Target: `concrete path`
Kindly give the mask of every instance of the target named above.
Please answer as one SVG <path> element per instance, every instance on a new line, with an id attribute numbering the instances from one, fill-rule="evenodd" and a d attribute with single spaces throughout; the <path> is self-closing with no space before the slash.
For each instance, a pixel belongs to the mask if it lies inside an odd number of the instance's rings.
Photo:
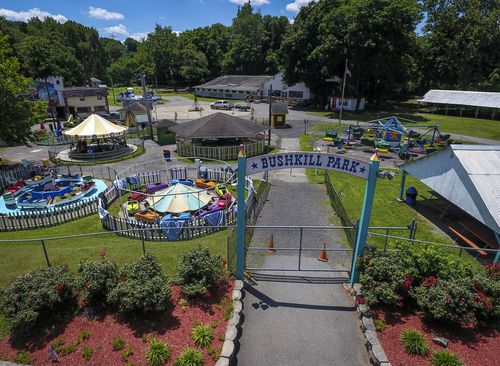
<path id="1" fill-rule="evenodd" d="M 369 365 L 369 363 L 352 298 L 344 291 L 341 284 L 347 280 L 347 272 L 277 271 L 260 271 L 252 275 L 252 281 L 245 282 L 242 334 L 235 363 L 239 366 L 274 366 L 278 365 L 299 366 Z M 331 225 L 330 218 L 335 214 L 328 203 L 324 186 L 308 184 L 304 169 L 295 169 L 291 172 L 287 170 L 275 171 L 270 174 L 272 186 L 265 205 L 257 221 L 257 225 Z M 258 246 L 260 241 L 265 243 L 271 231 L 275 236 L 275 248 L 286 247 L 298 248 L 299 233 L 294 230 L 283 230 L 255 229 L 252 245 Z M 332 253 L 328 264 L 317 261 L 318 249 L 309 254 L 305 253 L 302 264 L 309 270 L 339 267 L 348 268 L 350 255 L 343 259 Z M 288 268 L 296 263 L 298 250 L 267 255 L 259 262 L 258 257 L 253 263 L 263 267 Z M 327 248 L 342 248 L 339 231 L 329 231 Z M 307 239 L 304 235 L 304 246 L 313 247 L 325 239 L 325 231 L 321 234 L 313 234 Z M 283 148 L 293 150 L 299 142 L 295 139 L 284 139 Z"/>

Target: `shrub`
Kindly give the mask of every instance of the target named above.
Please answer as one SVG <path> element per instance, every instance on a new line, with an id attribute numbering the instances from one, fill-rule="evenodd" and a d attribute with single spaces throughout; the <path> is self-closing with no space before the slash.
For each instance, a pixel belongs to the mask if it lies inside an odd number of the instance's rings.
<path id="1" fill-rule="evenodd" d="M 125 341 L 120 337 L 115 337 L 112 343 L 112 348 L 114 351 L 118 351 L 123 349 L 125 345 Z"/>
<path id="2" fill-rule="evenodd" d="M 475 315 L 478 320 L 489 320 L 495 323 L 500 317 L 500 278 L 496 272 L 495 268 L 496 266 L 491 265 L 482 270 L 477 272 L 472 278 L 471 280 L 473 288 L 473 303 Z"/>
<path id="3" fill-rule="evenodd" d="M 439 351 L 434 351 L 431 358 L 431 364 L 434 366 L 462 366 L 463 362 L 456 356 L 456 354 L 450 351 L 444 350 L 437 350 Z"/>
<path id="4" fill-rule="evenodd" d="M 429 347 L 422 333 L 414 329 L 409 328 L 404 330 L 403 331 L 401 337 L 401 342 L 406 352 L 413 355 L 422 355 L 420 356 L 426 355 L 429 351 Z"/>
<path id="5" fill-rule="evenodd" d="M 169 359 L 171 352 L 171 348 L 167 345 L 162 342 L 158 341 L 155 339 L 151 339 L 146 356 L 146 359 L 148 366 L 160 366 L 164 364 Z"/>
<path id="6" fill-rule="evenodd" d="M 117 285 L 111 292 L 109 296 L 110 301 L 118 305 L 120 310 L 124 312 L 140 312 L 161 311 L 165 309 L 168 301 L 171 299 L 171 291 L 166 278 L 162 270 L 155 257 L 148 252 L 137 261 L 127 266 L 121 271 L 119 280 Z"/>
<path id="7" fill-rule="evenodd" d="M 197 325 L 192 329 L 191 336 L 192 340 L 198 345 L 203 347 L 208 346 L 211 342 L 213 338 L 212 326 L 208 325 Z"/>
<path id="8" fill-rule="evenodd" d="M 183 350 L 181 354 L 177 357 L 175 361 L 174 366 L 202 366 L 204 362 L 203 361 L 203 356 L 201 352 L 193 348 L 188 347 Z"/>
<path id="9" fill-rule="evenodd" d="M 380 332 L 384 331 L 386 327 L 386 323 L 382 320 L 378 319 L 373 319 L 373 322 L 376 329 L 376 331 Z"/>
<path id="10" fill-rule="evenodd" d="M 125 350 L 121 353 L 121 358 L 124 362 L 128 362 L 129 357 L 134 354 L 134 353 L 133 349 L 129 348 Z"/>
<path id="11" fill-rule="evenodd" d="M 457 278 L 456 280 L 430 281 L 426 280 L 423 284 L 415 289 L 413 294 L 418 304 L 429 318 L 441 321 L 456 323 L 472 323 L 476 321 L 474 313 L 474 305 L 470 280 Z"/>
<path id="12" fill-rule="evenodd" d="M 14 362 L 19 364 L 26 365 L 31 365 L 35 360 L 35 358 L 29 355 L 26 350 L 22 350 L 18 351 L 15 358 L 14 357 Z"/>
<path id="13" fill-rule="evenodd" d="M 405 272 L 399 261 L 395 257 L 392 253 L 386 255 L 371 258 L 360 278 L 360 283 L 362 284 L 364 296 L 367 304 L 370 305 L 382 304 L 395 305 L 400 302 L 400 297 L 397 291 L 404 285 Z"/>
<path id="14" fill-rule="evenodd" d="M 102 257 L 101 260 L 85 262 L 78 265 L 78 271 L 80 275 L 78 279 L 78 285 L 81 297 L 89 304 L 102 304 L 106 302 L 108 295 L 112 289 L 116 287 L 118 280 L 118 268 L 115 263 Z"/>
<path id="15" fill-rule="evenodd" d="M 204 296 L 209 291 L 216 290 L 223 277 L 224 269 L 222 259 L 219 255 L 211 255 L 208 249 L 198 246 L 185 254 L 178 267 L 178 284 L 182 286 L 182 290 L 185 296 L 189 298 Z"/>
<path id="16" fill-rule="evenodd" d="M 85 346 L 82 350 L 82 357 L 87 361 L 89 361 L 91 358 L 93 354 L 93 349 L 91 347 Z"/>
<path id="17" fill-rule="evenodd" d="M 43 321 L 49 318 L 54 319 L 59 318 L 61 314 L 68 311 L 68 306 L 75 302 L 75 296 L 73 290 L 75 281 L 73 276 L 65 267 L 53 267 L 45 269 L 40 269 L 20 276 L 5 290 L 2 306 L 2 311 L 14 331 L 31 331 Z"/>

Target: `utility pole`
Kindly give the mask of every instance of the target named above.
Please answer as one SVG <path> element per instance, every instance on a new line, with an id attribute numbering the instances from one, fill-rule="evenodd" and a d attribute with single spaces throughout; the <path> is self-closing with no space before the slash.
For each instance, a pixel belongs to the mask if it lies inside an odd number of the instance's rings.
<path id="1" fill-rule="evenodd" d="M 339 118 L 339 126 L 341 125 L 343 109 L 344 96 L 346 80 L 347 75 L 347 71 L 348 59 L 346 59 L 345 64 L 344 76 L 343 80 L 343 84 L 341 100 L 341 104 Z"/>
<path id="2" fill-rule="evenodd" d="M 273 95 L 272 83 L 268 92 L 269 96 L 269 119 L 268 126 L 269 124 L 268 135 L 268 146 L 270 149 L 271 141 L 271 135 L 272 117 L 272 93 Z"/>
<path id="3" fill-rule="evenodd" d="M 115 93 L 113 80 L 111 76 L 110 77 L 112 86 L 112 90 L 113 100 L 114 104 L 116 104 Z"/>
<path id="4" fill-rule="evenodd" d="M 146 88 L 145 75 L 141 75 L 141 81 L 143 92 L 143 101 L 144 99 L 146 105 L 148 122 L 149 128 L 150 139 L 153 141 L 153 135 L 152 120 L 151 113 L 149 105 L 149 101 L 147 97 L 147 92 Z"/>

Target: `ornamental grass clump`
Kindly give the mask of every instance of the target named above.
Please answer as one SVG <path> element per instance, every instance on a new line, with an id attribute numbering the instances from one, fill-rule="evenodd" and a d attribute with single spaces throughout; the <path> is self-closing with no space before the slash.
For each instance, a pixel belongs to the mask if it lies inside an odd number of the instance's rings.
<path id="1" fill-rule="evenodd" d="M 171 354 L 171 348 L 164 343 L 153 338 L 150 342 L 146 355 L 147 366 L 160 366 L 165 364 L 169 358 Z"/>
<path id="2" fill-rule="evenodd" d="M 60 319 L 71 311 L 76 303 L 76 297 L 73 290 L 75 285 L 75 277 L 64 267 L 52 267 L 45 269 L 40 269 L 20 276 L 8 287 L 4 293 L 1 309 L 6 319 L 14 331 L 22 333 L 32 331 L 43 323 L 50 320 Z"/>
<path id="3" fill-rule="evenodd" d="M 422 333 L 412 328 L 404 329 L 401 336 L 401 342 L 405 350 L 408 354 L 424 356 L 429 352 L 429 346 Z"/>
<path id="4" fill-rule="evenodd" d="M 209 325 L 198 325 L 192 328 L 191 337 L 194 342 L 199 346 L 204 347 L 208 346 L 212 341 L 213 337 L 213 331 L 211 326 Z"/>
<path id="5" fill-rule="evenodd" d="M 108 260 L 103 256 L 101 256 L 101 260 L 84 262 L 79 264 L 77 269 L 78 269 L 79 276 L 77 282 L 81 298 L 89 305 L 103 305 L 107 302 L 109 294 L 116 286 L 118 282 L 119 272 L 117 265 L 113 262 Z"/>
<path id="6" fill-rule="evenodd" d="M 224 271 L 222 258 L 217 255 L 211 255 L 208 249 L 198 246 L 185 254 L 182 260 L 179 264 L 177 272 L 178 276 L 177 282 L 182 288 L 182 292 L 187 298 L 191 298 L 204 296 L 210 298 L 212 292 L 217 289 L 223 277 Z"/>
<path id="7" fill-rule="evenodd" d="M 450 351 L 446 350 L 437 350 L 439 351 L 434 351 L 431 358 L 431 364 L 434 366 L 463 366 L 463 362 L 456 356 L 456 354 Z"/>
<path id="8" fill-rule="evenodd" d="M 119 310 L 125 313 L 161 311 L 165 310 L 168 303 L 171 299 L 171 290 L 167 280 L 156 258 L 148 252 L 137 261 L 126 266 L 120 273 L 117 286 L 109 293 L 109 300 L 118 306 Z"/>
<path id="9" fill-rule="evenodd" d="M 203 356 L 201 352 L 193 348 L 188 347 L 183 350 L 181 354 L 177 357 L 174 363 L 174 366 L 203 366 L 204 361 L 203 360 Z"/>

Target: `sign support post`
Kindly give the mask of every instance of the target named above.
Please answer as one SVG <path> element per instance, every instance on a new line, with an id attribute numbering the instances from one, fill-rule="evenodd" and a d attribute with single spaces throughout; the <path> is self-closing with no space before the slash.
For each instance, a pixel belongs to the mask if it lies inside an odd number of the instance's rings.
<path id="1" fill-rule="evenodd" d="M 368 179 L 366 185 L 361 215 L 353 258 L 350 282 L 351 288 L 357 280 L 358 281 L 359 274 L 356 268 L 358 256 L 364 256 L 364 253 L 370 220 L 376 186 L 377 174 L 380 162 L 378 157 L 375 153 L 370 160 L 370 169 Z"/>
<path id="2" fill-rule="evenodd" d="M 245 190 L 246 168 L 246 156 L 244 148 L 244 145 L 240 145 L 240 151 L 238 155 L 238 175 L 237 198 L 237 233 L 236 256 L 236 278 L 242 281 L 244 272 L 245 242 L 245 224 L 246 219 L 245 210 Z"/>

